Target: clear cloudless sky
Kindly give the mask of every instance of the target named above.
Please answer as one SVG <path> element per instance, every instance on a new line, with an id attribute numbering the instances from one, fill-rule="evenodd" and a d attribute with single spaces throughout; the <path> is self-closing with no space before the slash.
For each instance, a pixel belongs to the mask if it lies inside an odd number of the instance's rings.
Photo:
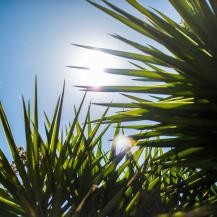
<path id="1" fill-rule="evenodd" d="M 76 43 L 110 48 L 119 50 L 134 50 L 113 38 L 107 33 L 116 33 L 144 44 L 151 43 L 158 46 L 140 34 L 136 33 L 83 0 L 0 0 L 0 100 L 3 104 L 10 123 L 12 131 L 18 145 L 25 145 L 23 118 L 21 103 L 21 95 L 33 102 L 34 82 L 35 75 L 37 75 L 38 81 L 39 96 L 40 128 L 43 129 L 43 111 L 47 111 L 49 118 L 52 115 L 57 98 L 61 91 L 64 80 L 66 81 L 66 91 L 63 112 L 63 117 L 62 122 L 66 123 L 73 118 L 73 105 L 78 106 L 84 93 L 80 91 L 73 85 L 85 84 L 93 84 L 89 80 L 94 79 L 94 75 L 87 74 L 92 72 L 70 69 L 65 66 L 70 65 L 82 65 L 87 66 L 93 62 L 101 64 L 101 68 L 110 67 L 124 68 L 129 66 L 127 60 L 103 54 L 89 53 L 90 51 L 73 46 L 69 43 Z M 178 16 L 167 0 L 141 0 L 140 2 L 148 7 L 154 7 L 168 15 L 174 19 L 179 20 Z M 91 100 L 94 102 L 119 101 L 123 100 L 118 93 L 89 93 L 86 101 L 85 108 Z M 103 80 L 111 82 L 108 84 L 129 84 L 128 79 L 116 76 L 106 75 Z M 136 14 L 143 19 L 142 15 L 137 12 L 123 0 L 109 0 L 128 11 Z M 1 128 L 0 131 L 0 147 L 6 152 L 6 142 Z M 96 118 L 104 109 L 94 106 L 92 109 L 93 118 Z M 99 79 L 97 84 L 103 83 Z M 110 133 L 107 137 L 111 137 Z"/>

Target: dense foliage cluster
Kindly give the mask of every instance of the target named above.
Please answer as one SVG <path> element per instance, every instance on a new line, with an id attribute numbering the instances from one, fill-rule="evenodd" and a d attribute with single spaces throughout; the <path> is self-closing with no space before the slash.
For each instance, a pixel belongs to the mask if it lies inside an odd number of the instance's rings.
<path id="1" fill-rule="evenodd" d="M 7 141 L 14 160 L 11 165 L 2 151 L 0 151 L 0 184 L 0 216 L 24 216 L 33 217 L 62 216 L 67 217 L 76 216 L 80 217 L 87 216 L 97 216 L 101 217 L 112 216 L 136 216 L 140 217 L 156 215 L 162 213 L 172 213 L 183 208 L 187 210 L 193 206 L 210 204 L 211 198 L 216 198 L 216 186 L 209 182 L 202 186 L 204 172 L 178 166 L 166 168 L 159 164 L 154 164 L 155 160 L 162 156 L 163 152 L 161 148 L 142 147 L 117 153 L 114 142 L 109 152 L 104 152 L 102 145 L 102 137 L 109 128 L 110 123 L 102 128 L 102 122 L 107 114 L 108 108 L 96 124 L 91 123 L 89 107 L 83 126 L 79 123 L 78 118 L 84 99 L 84 97 L 78 111 L 74 111 L 75 117 L 71 124 L 66 127 L 64 136 L 60 129 L 60 124 L 63 100 L 63 94 L 58 100 L 54 114 L 51 121 L 45 113 L 45 124 L 46 138 L 42 139 L 38 129 L 37 87 L 36 86 L 33 121 L 31 125 L 30 112 L 30 105 L 27 109 L 23 99 L 23 108 L 25 124 L 26 146 L 26 151 L 21 147 L 17 147 L 8 123 L 2 104 L 0 108 L 0 117 Z M 117 124 L 114 139 L 120 134 L 120 124 Z M 212 211 L 206 208 L 203 213 L 200 209 L 200 214 Z"/>

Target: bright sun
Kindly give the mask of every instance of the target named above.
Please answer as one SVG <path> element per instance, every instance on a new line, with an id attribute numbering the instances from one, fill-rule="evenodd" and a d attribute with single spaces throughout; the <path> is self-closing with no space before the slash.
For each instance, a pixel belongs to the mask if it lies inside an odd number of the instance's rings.
<path id="1" fill-rule="evenodd" d="M 110 68 L 115 66 L 116 64 L 115 59 L 113 56 L 97 51 L 88 51 L 90 50 L 81 53 L 83 54 L 79 56 L 81 57 L 78 57 L 77 65 L 84 67 L 86 67 L 90 70 L 85 70 L 79 71 L 79 79 L 83 84 L 88 85 L 96 86 L 105 85 L 111 85 L 113 80 L 113 76 L 108 74 L 103 71 L 106 68 Z"/>

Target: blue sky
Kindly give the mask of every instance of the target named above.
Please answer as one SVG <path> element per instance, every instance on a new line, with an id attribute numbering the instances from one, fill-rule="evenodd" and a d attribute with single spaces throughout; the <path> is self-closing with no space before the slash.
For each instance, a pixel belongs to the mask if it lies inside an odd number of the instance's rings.
<path id="1" fill-rule="evenodd" d="M 94 79 L 94 75 L 84 71 L 74 70 L 65 67 L 68 65 L 83 65 L 87 66 L 93 62 L 98 63 L 97 57 L 102 67 L 110 67 L 124 68 L 129 66 L 126 60 L 119 58 L 94 53 L 71 45 L 70 43 L 77 43 L 123 50 L 131 50 L 131 48 L 110 37 L 107 33 L 116 33 L 144 44 L 153 42 L 136 33 L 102 12 L 90 5 L 84 0 L 36 0 L 24 0 L 20 1 L 10 0 L 0 0 L 0 27 L 1 31 L 0 38 L 0 99 L 3 104 L 9 120 L 12 130 L 18 145 L 24 145 L 25 143 L 23 128 L 23 120 L 21 104 L 21 97 L 22 93 L 26 99 L 33 101 L 33 87 L 35 74 L 38 78 L 40 123 L 42 129 L 43 125 L 43 111 L 46 111 L 50 117 L 54 109 L 54 106 L 63 84 L 64 78 L 66 82 L 66 92 L 63 113 L 63 123 L 67 123 L 72 119 L 73 109 L 73 104 L 78 105 L 83 94 L 73 85 L 85 84 L 89 85 L 89 80 Z M 167 0 L 143 0 L 142 2 L 145 6 L 157 8 L 171 17 L 177 20 L 178 16 L 169 4 Z M 85 106 L 87 106 L 90 100 L 95 102 L 104 101 L 119 101 L 123 100 L 119 94 L 94 93 L 90 93 L 87 98 Z M 113 84 L 128 84 L 128 79 L 106 75 L 103 80 L 109 81 Z M 112 0 L 110 1 L 131 12 L 136 13 L 124 0 Z M 2 131 L 0 129 L 0 147 L 5 151 L 6 143 Z M 102 112 L 102 108 L 94 107 L 92 110 L 93 118 L 97 118 L 99 112 Z"/>

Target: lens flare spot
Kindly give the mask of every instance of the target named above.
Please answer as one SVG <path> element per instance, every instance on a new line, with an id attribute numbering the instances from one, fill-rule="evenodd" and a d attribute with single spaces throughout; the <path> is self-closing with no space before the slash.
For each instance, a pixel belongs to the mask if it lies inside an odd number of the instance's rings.
<path id="1" fill-rule="evenodd" d="M 133 144 L 133 140 L 132 139 L 128 137 L 123 135 L 120 135 L 116 137 L 114 141 L 114 142 L 116 149 L 117 152 L 123 152 L 127 151 L 131 148 Z"/>

